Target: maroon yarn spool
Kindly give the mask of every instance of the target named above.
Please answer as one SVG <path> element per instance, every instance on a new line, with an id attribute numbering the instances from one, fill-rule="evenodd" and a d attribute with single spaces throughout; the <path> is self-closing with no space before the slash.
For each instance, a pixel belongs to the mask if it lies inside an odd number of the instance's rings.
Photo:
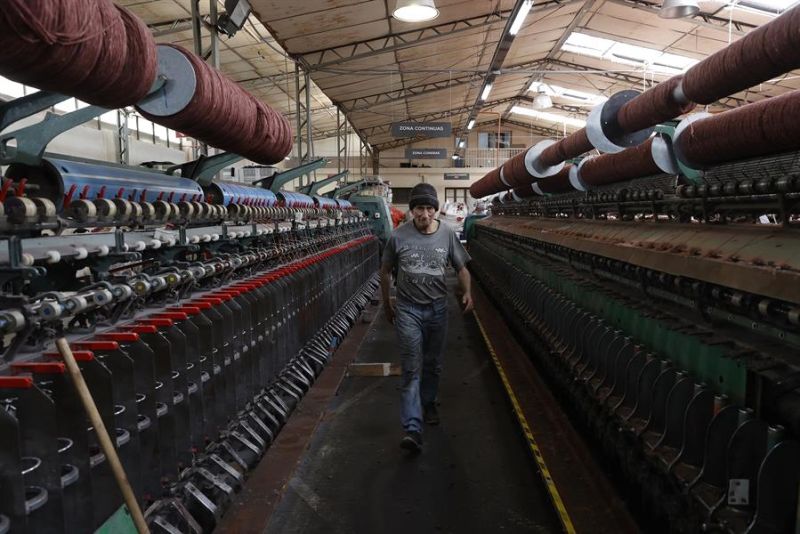
<path id="1" fill-rule="evenodd" d="M 800 6 L 796 6 L 770 22 L 757 28 L 745 36 L 690 68 L 684 75 L 682 89 L 688 99 L 701 104 L 710 104 L 723 97 L 733 94 L 800 67 Z"/>
<path id="2" fill-rule="evenodd" d="M 164 126 L 193 137 L 213 146 L 242 156 L 260 164 L 272 164 L 282 160 L 292 149 L 292 132 L 288 122 L 283 116 L 260 101 L 191 52 L 177 45 L 167 45 L 179 51 L 189 60 L 195 73 L 196 83 L 194 94 L 189 102 L 181 111 L 169 116 L 154 116 L 139 108 L 143 116 Z"/>
<path id="3" fill-rule="evenodd" d="M 502 182 L 500 178 L 500 172 L 499 167 L 491 171 L 470 186 L 470 195 L 474 198 L 479 199 L 504 190 L 508 188 Z"/>
<path id="4" fill-rule="evenodd" d="M 512 188 L 532 183 L 536 178 L 528 173 L 525 163 L 525 158 L 530 148 L 511 158 L 502 165 L 503 171 L 503 175 L 509 187 Z"/>
<path id="5" fill-rule="evenodd" d="M 800 90 L 795 91 L 747 105 L 690 123 L 682 132 L 677 139 L 678 152 L 686 164 L 699 168 L 705 168 L 718 164 L 732 161 L 781 153 L 800 149 Z"/>
<path id="6" fill-rule="evenodd" d="M 588 160 L 580 167 L 580 179 L 586 186 L 595 187 L 663 173 L 655 163 L 651 154 L 651 146 L 653 142 L 653 137 L 640 145 L 612 154 L 605 154 Z"/>
<path id="7" fill-rule="evenodd" d="M 568 164 L 558 173 L 548 178 L 542 179 L 537 182 L 540 190 L 545 193 L 554 194 L 569 192 L 575 190 L 569 179 L 569 173 L 572 166 Z"/>
<path id="8" fill-rule="evenodd" d="M 0 74 L 12 80 L 44 90 L 62 93 L 102 107 L 117 108 L 135 104 L 148 93 L 156 77 L 157 61 L 154 39 L 143 22 L 123 7 L 115 5 L 111 0 L 5 0 L 0 11 L 0 47 L 3 51 L 0 61 Z"/>
<path id="9" fill-rule="evenodd" d="M 619 125 L 624 132 L 632 133 L 674 118 L 690 111 L 696 106 L 693 102 L 685 103 L 677 102 L 673 96 L 673 91 L 681 84 L 682 76 L 675 76 L 654 86 L 623 105 L 617 113 L 617 120 Z"/>
<path id="10" fill-rule="evenodd" d="M 578 156 L 593 149 L 593 145 L 590 142 L 585 128 L 580 129 L 542 151 L 540 158 L 540 163 L 544 166 L 548 167 L 557 165 L 567 160 Z"/>
<path id="11" fill-rule="evenodd" d="M 569 171 L 572 165 L 568 164 L 555 175 L 542 179 L 540 179 L 535 182 L 543 193 L 555 194 L 568 192 L 574 190 L 569 181 Z M 519 198 L 527 198 L 540 195 L 534 191 L 531 184 L 527 184 L 513 189 L 513 191 Z"/>

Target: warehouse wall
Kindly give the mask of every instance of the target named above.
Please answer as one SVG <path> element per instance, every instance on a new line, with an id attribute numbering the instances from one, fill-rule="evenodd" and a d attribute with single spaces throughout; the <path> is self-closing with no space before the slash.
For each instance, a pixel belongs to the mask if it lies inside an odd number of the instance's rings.
<path id="1" fill-rule="evenodd" d="M 451 168 L 432 168 L 428 169 L 414 168 L 382 168 L 380 176 L 384 181 L 389 182 L 392 188 L 410 188 L 421 182 L 429 183 L 436 188 L 440 201 L 443 202 L 445 195 L 445 188 L 466 188 L 489 172 L 491 168 Z M 445 173 L 469 174 L 469 180 L 445 180 Z M 337 173 L 336 168 L 324 168 L 317 171 L 318 179 Z M 357 170 L 351 174 L 351 180 L 360 178 Z M 335 186 L 327 186 L 321 190 L 322 194 L 331 190 Z"/>

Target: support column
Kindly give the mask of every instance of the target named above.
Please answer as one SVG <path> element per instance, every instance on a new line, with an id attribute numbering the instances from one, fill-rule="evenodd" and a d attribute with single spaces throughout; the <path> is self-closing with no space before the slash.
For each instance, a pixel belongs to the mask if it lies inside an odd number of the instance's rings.
<path id="1" fill-rule="evenodd" d="M 215 69 L 220 69 L 219 52 L 219 31 L 217 27 L 218 17 L 218 11 L 217 0 L 209 0 L 210 8 L 209 14 L 210 20 L 210 55 L 208 60 Z"/>
<path id="2" fill-rule="evenodd" d="M 296 150 L 298 159 L 297 164 L 301 165 L 310 161 L 313 157 L 313 145 L 311 120 L 310 89 L 310 77 L 308 72 L 302 69 L 297 62 L 295 65 L 295 101 L 296 123 Z M 299 182 L 300 187 L 310 182 L 306 176 L 306 180 L 301 176 Z"/>
<path id="3" fill-rule="evenodd" d="M 117 159 L 118 163 L 126 165 L 130 164 L 129 139 L 130 141 L 128 122 L 129 114 L 126 109 L 117 109 Z"/>
<path id="4" fill-rule="evenodd" d="M 380 157 L 380 149 L 374 148 L 371 154 L 372 170 L 374 175 L 377 176 L 380 174 L 380 167 L 379 163 Z"/>
<path id="5" fill-rule="evenodd" d="M 368 174 L 369 160 L 368 162 L 369 155 L 369 151 L 368 147 L 363 140 L 360 140 L 359 149 L 360 147 L 359 154 L 360 172 L 362 179 Z"/>
<path id="6" fill-rule="evenodd" d="M 349 162 L 347 161 L 348 125 L 347 119 L 337 106 L 337 155 L 338 161 L 337 168 L 338 174 L 349 169 Z"/>
<path id="7" fill-rule="evenodd" d="M 203 52 L 202 27 L 202 22 L 199 4 L 201 0 L 190 0 L 193 41 L 193 46 L 195 54 L 200 57 L 204 57 Z M 204 143 L 195 140 L 193 158 L 197 159 L 201 156 L 208 156 L 208 146 Z"/>

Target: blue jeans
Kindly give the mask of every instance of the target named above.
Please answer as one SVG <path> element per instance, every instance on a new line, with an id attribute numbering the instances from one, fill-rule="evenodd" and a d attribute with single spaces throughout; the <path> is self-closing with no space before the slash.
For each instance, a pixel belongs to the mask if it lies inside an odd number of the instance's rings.
<path id="1" fill-rule="evenodd" d="M 447 328 L 447 298 L 442 298 L 430 304 L 422 305 L 399 300 L 396 304 L 396 327 L 401 353 L 402 377 L 402 396 L 401 417 L 402 425 L 406 431 L 422 432 L 422 407 L 434 404 L 437 396 L 442 356 Z"/>

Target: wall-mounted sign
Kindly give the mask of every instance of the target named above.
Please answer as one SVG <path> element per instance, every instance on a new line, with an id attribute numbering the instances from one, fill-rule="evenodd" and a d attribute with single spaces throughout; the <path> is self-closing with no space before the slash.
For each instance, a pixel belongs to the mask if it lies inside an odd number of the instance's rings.
<path id="1" fill-rule="evenodd" d="M 470 177 L 469 173 L 444 173 L 444 180 L 468 180 L 471 178 Z"/>
<path id="2" fill-rule="evenodd" d="M 450 137 L 452 128 L 450 123 L 442 122 L 396 122 L 391 124 L 391 134 L 395 137 L 414 137 L 418 136 L 435 137 Z"/>
<path id="3" fill-rule="evenodd" d="M 447 149 L 443 148 L 405 148 L 405 154 L 407 159 L 447 159 Z"/>

